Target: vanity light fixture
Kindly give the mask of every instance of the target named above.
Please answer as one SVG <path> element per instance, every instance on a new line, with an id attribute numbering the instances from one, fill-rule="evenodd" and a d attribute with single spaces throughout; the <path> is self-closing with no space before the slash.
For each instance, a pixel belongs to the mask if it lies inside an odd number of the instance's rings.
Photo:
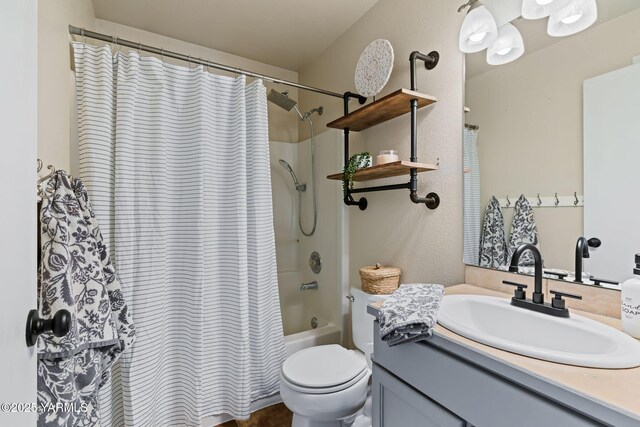
<path id="1" fill-rule="evenodd" d="M 557 37 L 569 36 L 584 30 L 591 26 L 597 19 L 597 9 L 596 0 L 565 0 L 563 6 L 551 13 L 548 22 L 547 31 L 550 36 Z"/>
<path id="2" fill-rule="evenodd" d="M 470 0 L 458 9 L 458 12 L 462 12 L 466 7 L 470 8 L 462 24 L 459 36 L 459 49 L 465 53 L 471 53 L 478 52 L 487 48 L 497 39 L 497 25 L 495 19 L 489 10 L 479 0 Z"/>
<path id="3" fill-rule="evenodd" d="M 493 44 L 488 47 L 486 59 L 490 65 L 501 65 L 512 61 L 520 57 L 524 52 L 524 45 L 522 36 L 516 27 L 510 23 L 508 23 L 498 28 L 497 38 Z"/>

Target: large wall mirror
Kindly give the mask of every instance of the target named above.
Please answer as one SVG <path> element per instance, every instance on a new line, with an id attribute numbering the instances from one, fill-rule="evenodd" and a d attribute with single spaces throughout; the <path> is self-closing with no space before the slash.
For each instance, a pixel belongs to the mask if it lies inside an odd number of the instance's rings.
<path id="1" fill-rule="evenodd" d="M 487 65 L 485 51 L 466 56 L 465 120 L 465 263 L 493 268 L 506 268 L 509 258 L 500 262 L 503 253 L 509 254 L 510 241 L 518 242 L 532 234 L 534 225 L 545 268 L 551 277 L 567 272 L 569 281 L 575 269 L 577 238 L 599 238 L 600 247 L 589 247 L 589 259 L 583 259 L 584 283 L 591 284 L 587 275 L 619 283 L 632 275 L 634 255 L 640 252 L 640 84 L 640 0 L 598 0 L 598 21 L 588 29 L 567 37 L 552 37 L 547 34 L 547 19 L 533 20 L 517 19 L 512 22 L 521 32 L 525 46 L 525 54 L 513 62 L 500 66 Z M 531 209 L 519 199 L 523 194 Z"/>

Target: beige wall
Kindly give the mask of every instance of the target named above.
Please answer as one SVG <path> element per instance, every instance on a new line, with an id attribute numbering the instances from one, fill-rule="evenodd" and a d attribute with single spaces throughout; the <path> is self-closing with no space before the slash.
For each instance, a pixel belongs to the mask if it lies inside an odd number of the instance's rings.
<path id="1" fill-rule="evenodd" d="M 45 164 L 52 164 L 58 168 L 67 170 L 73 173 L 77 172 L 77 138 L 74 104 L 75 91 L 73 73 L 70 67 L 70 55 L 68 27 L 69 24 L 166 49 L 221 63 L 296 82 L 299 77 L 296 72 L 273 66 L 215 50 L 95 18 L 91 0 L 40 0 L 38 45 L 39 114 L 38 129 L 39 135 L 38 154 Z M 286 142 L 298 142 L 298 129 L 295 114 L 269 104 L 269 127 L 270 139 Z M 289 89 L 293 99 L 298 96 L 296 89 Z M 87 39 L 87 42 L 98 44 L 103 43 Z M 268 89 L 275 86 L 265 81 Z M 284 86 L 277 86 L 277 90 L 285 90 Z M 217 70 L 211 69 L 214 73 L 225 74 Z"/>
<path id="2" fill-rule="evenodd" d="M 403 272 L 402 282 L 422 282 L 459 283 L 463 282 L 462 247 L 462 158 L 461 141 L 463 118 L 463 57 L 457 47 L 459 25 L 463 17 L 448 0 L 382 0 L 342 35 L 321 55 L 300 73 L 300 82 L 339 92 L 355 91 L 353 74 L 360 53 L 372 41 L 379 38 L 387 38 L 394 47 L 395 57 L 394 70 L 380 97 L 402 87 L 409 87 L 409 55 L 414 49 L 426 53 L 437 49 L 440 53 L 440 63 L 432 72 L 418 66 L 418 90 L 437 96 L 439 101 L 435 106 L 418 111 L 419 162 L 434 163 L 440 158 L 440 170 L 419 176 L 419 194 L 423 196 L 430 191 L 436 191 L 441 197 L 441 205 L 435 212 L 410 202 L 408 191 L 400 190 L 366 194 L 370 206 L 363 212 L 356 207 L 349 207 L 349 283 L 359 285 L 358 268 L 378 262 L 399 266 Z M 380 149 L 396 148 L 403 159 L 409 159 L 410 123 L 407 115 L 354 135 L 352 153 L 366 150 L 376 154 Z M 325 114 L 314 122 L 318 129 L 342 114 L 342 100 L 303 91 L 300 95 L 303 108 L 307 109 L 320 105 L 325 106 Z M 377 182 L 373 185 L 407 180 L 403 178 Z M 335 197 L 341 199 L 340 187 L 336 186 Z M 301 125 L 300 134 L 305 138 L 307 130 Z"/>
<path id="3" fill-rule="evenodd" d="M 564 195 L 583 194 L 582 109 L 582 84 L 583 80 L 629 65 L 633 56 L 640 54 L 640 45 L 631 41 L 640 39 L 640 10 L 636 10 L 567 38 L 546 48 L 468 80 L 466 84 L 466 104 L 472 111 L 467 114 L 466 121 L 480 126 L 478 142 L 481 174 L 481 203 L 484 208 L 492 194 L 501 199 L 508 195 L 513 202 L 522 193 L 529 196 L 539 193 L 543 196 Z M 534 210 L 546 266 L 573 270 L 575 240 L 583 233 L 583 208 L 542 208 Z M 513 209 L 504 209 L 508 232 L 513 214 Z"/>
<path id="4" fill-rule="evenodd" d="M 74 106 L 74 78 L 70 66 L 70 56 L 68 24 L 93 29 L 95 17 L 91 0 L 38 0 L 38 157 L 46 164 L 53 164 L 56 168 L 74 172 L 72 165 L 72 146 L 77 146 L 76 124 L 73 114 Z"/>

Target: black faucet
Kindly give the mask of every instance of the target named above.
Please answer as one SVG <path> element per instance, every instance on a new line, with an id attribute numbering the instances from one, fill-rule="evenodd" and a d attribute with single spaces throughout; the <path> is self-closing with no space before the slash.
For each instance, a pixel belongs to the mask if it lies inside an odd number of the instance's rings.
<path id="1" fill-rule="evenodd" d="M 538 248 L 531 244 L 524 244 L 519 246 L 513 254 L 509 269 L 510 272 L 518 273 L 518 262 L 525 251 L 530 250 L 533 256 L 535 265 L 534 282 L 534 291 L 532 297 L 532 301 L 537 304 L 544 304 L 544 295 L 542 289 L 543 265 L 541 254 Z"/>
<path id="2" fill-rule="evenodd" d="M 555 295 L 550 304 L 544 302 L 544 295 L 542 287 L 543 269 L 542 257 L 537 247 L 531 244 L 523 244 L 517 248 L 512 257 L 508 271 L 518 273 L 518 263 L 523 253 L 529 250 L 532 254 L 535 262 L 534 285 L 534 291 L 531 299 L 527 299 L 525 289 L 528 285 L 507 281 L 502 283 L 518 287 L 514 295 L 511 300 L 511 304 L 515 306 L 559 317 L 569 317 L 569 312 L 562 297 L 566 297 L 578 299 L 582 299 L 581 296 L 550 290 Z"/>
<path id="3" fill-rule="evenodd" d="M 589 247 L 598 248 L 601 244 L 600 239 L 596 238 L 592 238 L 587 240 L 585 237 L 579 237 L 576 244 L 575 256 L 575 260 L 574 283 L 583 283 L 582 279 L 583 269 L 583 258 L 590 258 Z"/>

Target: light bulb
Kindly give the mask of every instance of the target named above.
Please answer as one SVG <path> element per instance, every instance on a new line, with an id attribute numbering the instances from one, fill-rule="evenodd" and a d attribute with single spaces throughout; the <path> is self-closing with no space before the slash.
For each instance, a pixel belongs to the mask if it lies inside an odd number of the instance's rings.
<path id="1" fill-rule="evenodd" d="M 494 43 L 487 49 L 487 62 L 491 65 L 500 65 L 508 63 L 520 57 L 524 52 L 524 46 L 522 36 L 515 26 L 509 23 L 498 28 L 498 34 Z"/>
<path id="2" fill-rule="evenodd" d="M 485 49 L 494 42 L 497 36 L 497 26 L 494 18 L 490 11 L 480 2 L 475 2 L 462 23 L 459 36 L 459 49 L 465 53 L 471 53 L 478 52 Z"/>
<path id="3" fill-rule="evenodd" d="M 584 30 L 594 24 L 597 19 L 597 9 L 596 0 L 570 0 L 565 2 L 563 7 L 552 13 L 549 18 L 547 29 L 549 35 L 555 37 L 560 37 L 574 34 Z"/>
<path id="4" fill-rule="evenodd" d="M 469 36 L 469 40 L 475 43 L 478 43 L 482 41 L 486 36 L 487 32 L 479 32 L 477 33 L 472 34 Z"/>
<path id="5" fill-rule="evenodd" d="M 565 24 L 572 24 L 578 21 L 584 14 L 584 12 L 580 11 L 576 13 L 565 18 L 561 19 L 561 22 Z"/>
<path id="6" fill-rule="evenodd" d="M 536 3 L 539 5 L 543 6 L 547 5 L 555 0 L 536 0 Z"/>

